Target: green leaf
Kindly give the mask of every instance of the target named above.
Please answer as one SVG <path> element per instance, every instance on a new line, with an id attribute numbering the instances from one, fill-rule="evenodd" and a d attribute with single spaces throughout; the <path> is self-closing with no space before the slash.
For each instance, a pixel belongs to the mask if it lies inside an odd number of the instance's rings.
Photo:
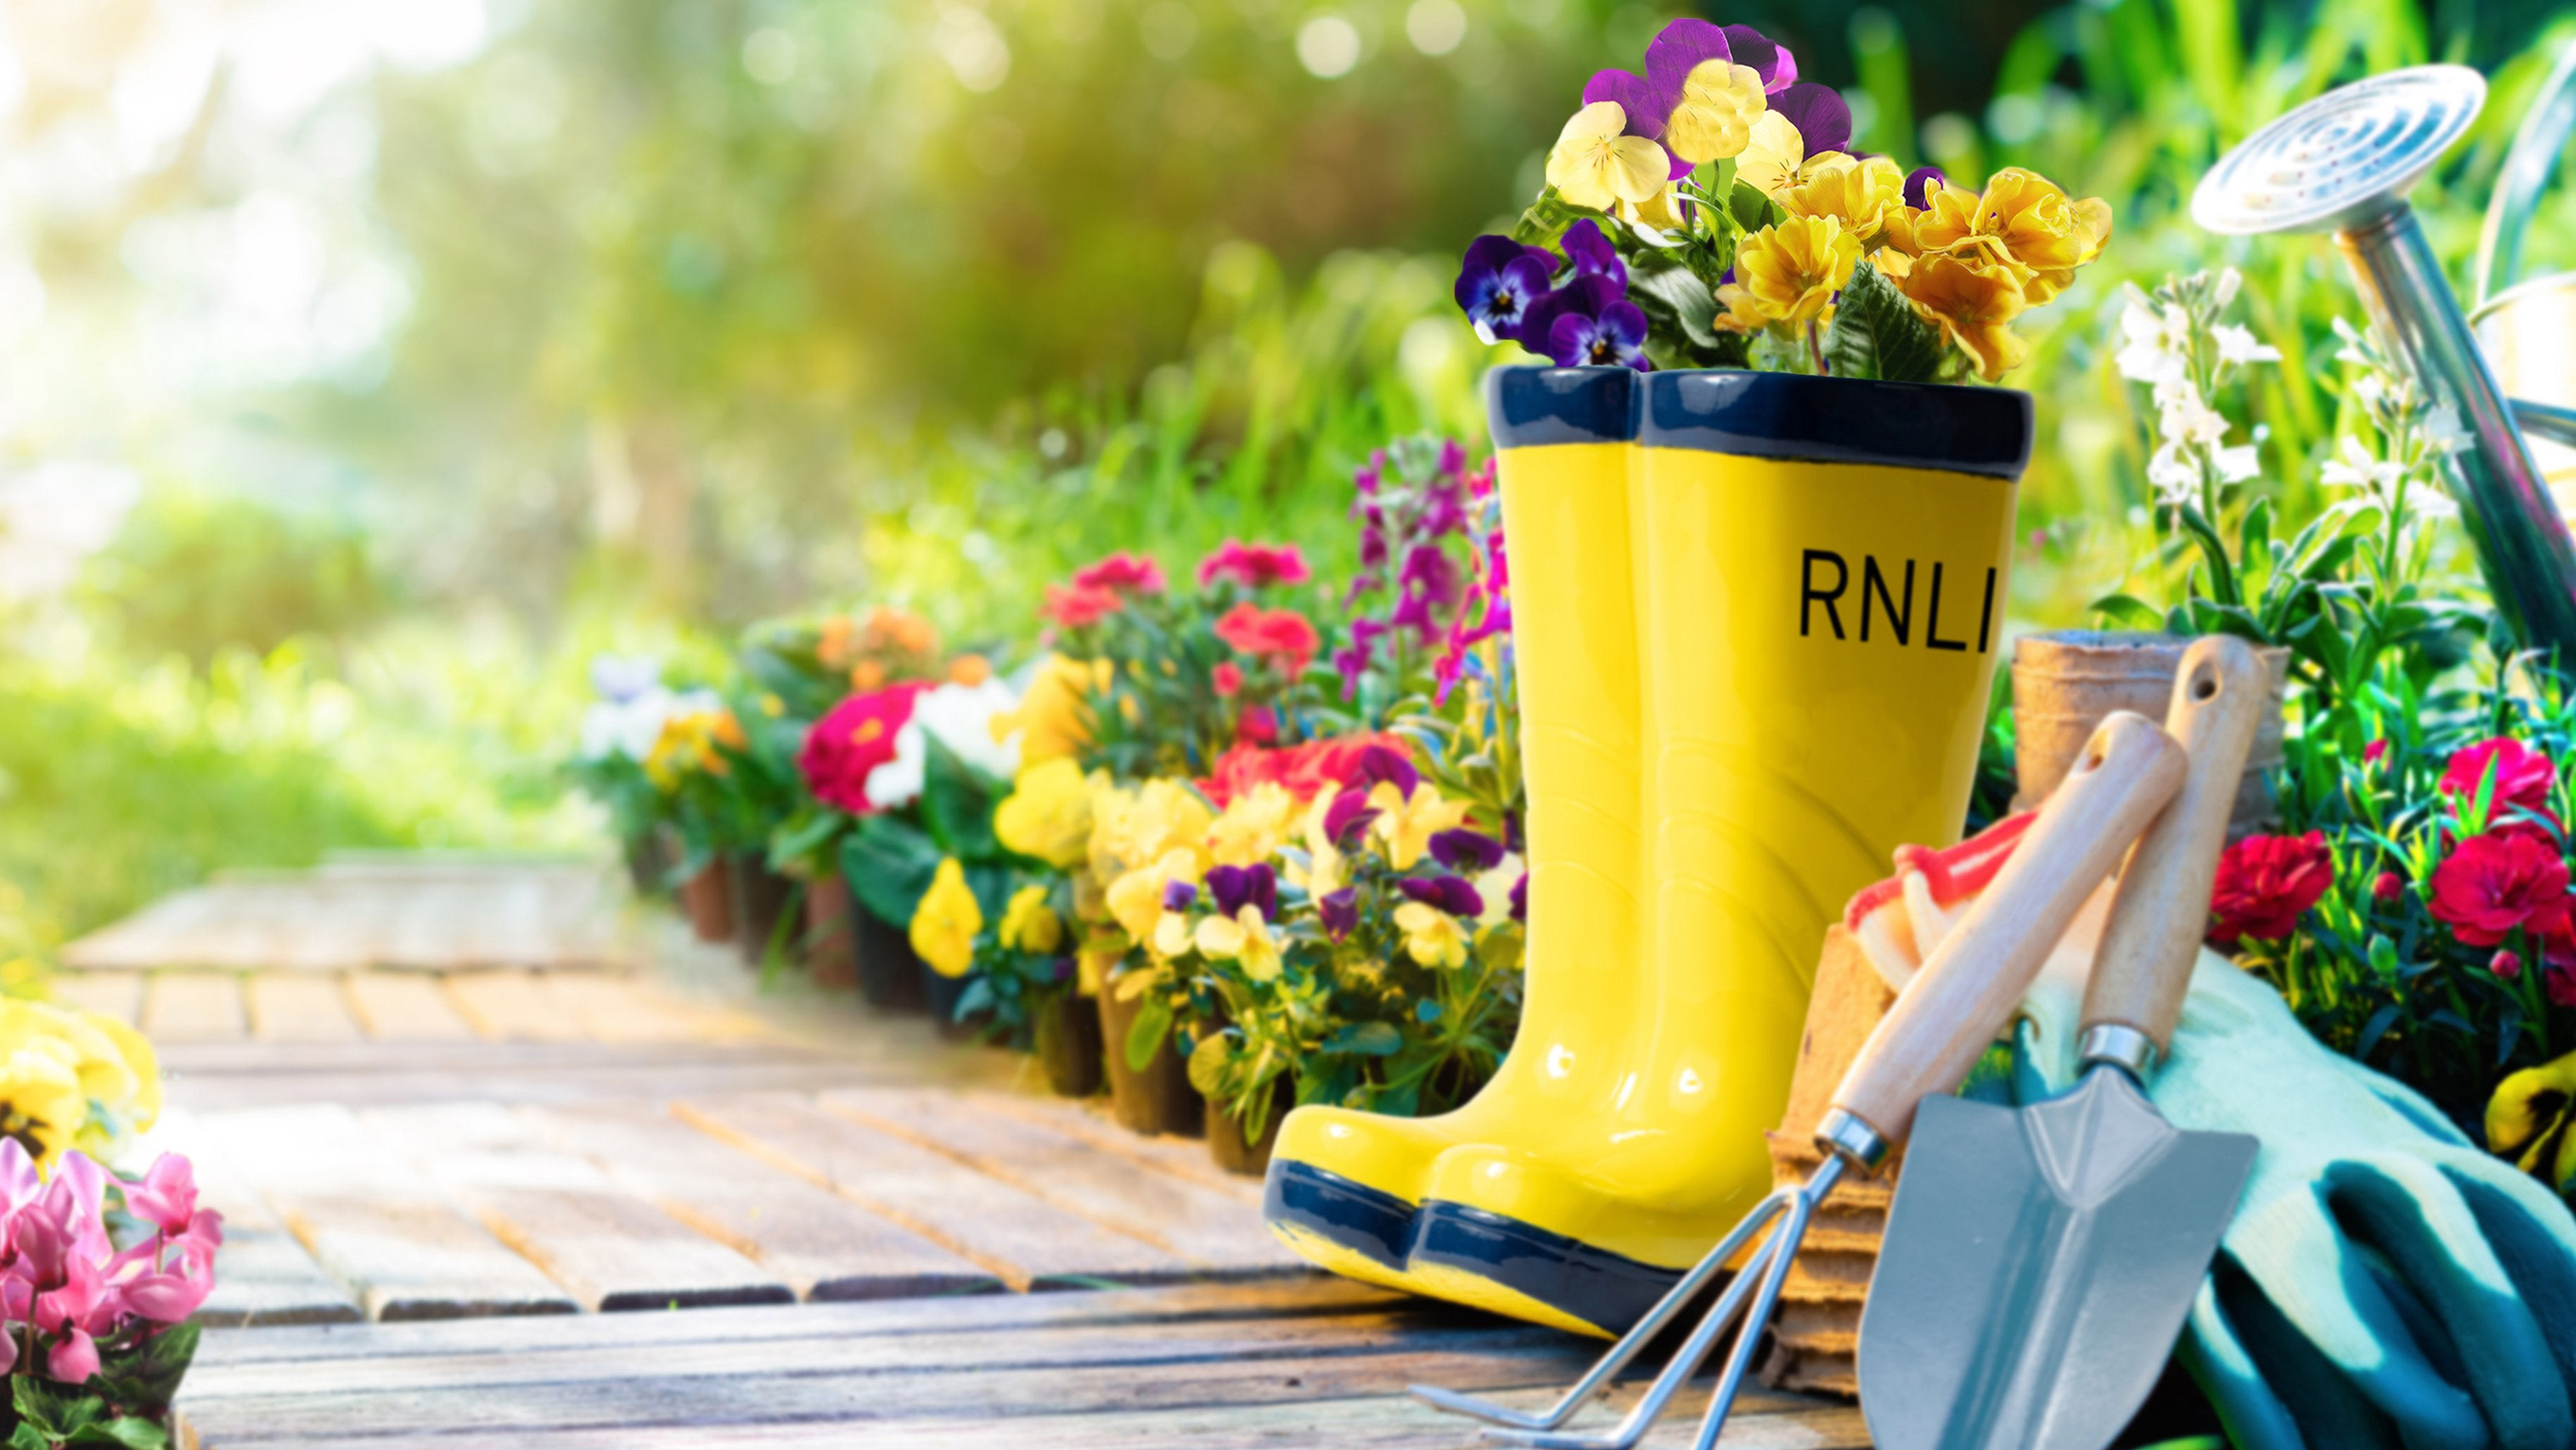
<path id="1" fill-rule="evenodd" d="M 2093 612 L 2105 615 L 2123 626 L 2145 632 L 2158 632 L 2164 628 L 2164 616 L 2145 602 L 2125 593 L 2114 593 L 2093 601 L 2088 608 Z"/>
<path id="2" fill-rule="evenodd" d="M 1163 1046 L 1172 1029 L 1174 1018 L 1171 1006 L 1159 997 L 1150 995 L 1140 1000 L 1138 1015 L 1131 1024 L 1124 1047 L 1127 1061 L 1132 1071 L 1141 1072 L 1149 1070 L 1156 1054 Z"/>
<path id="3" fill-rule="evenodd" d="M 1000 785 L 962 759 L 942 741 L 925 730 L 926 754 L 922 809 L 932 840 L 946 853 L 963 861 L 990 860 L 1002 854 L 991 825 Z"/>
<path id="4" fill-rule="evenodd" d="M 8 1450 L 54 1450 L 58 1442 L 55 1437 L 43 1433 L 33 1424 L 22 1420 L 16 1427 L 7 1442 Z"/>
<path id="5" fill-rule="evenodd" d="M 1869 262 L 1861 262 L 1842 291 L 1835 317 L 1822 343 L 1827 361 L 1836 376 L 1903 382 L 1928 381 L 1937 373 L 1946 351 L 1938 334 L 1915 313 L 1911 305 Z"/>
<path id="6" fill-rule="evenodd" d="M 1712 324 L 1718 310 L 1714 295 L 1707 284 L 1685 267 L 1667 267 L 1631 273 L 1631 298 L 1636 301 L 1641 293 L 1674 318 L 1694 346 L 1717 347 L 1721 338 Z"/>
<path id="7" fill-rule="evenodd" d="M 125 1450 L 166 1450 L 170 1442 L 167 1432 L 148 1420 L 132 1416 L 121 1416 L 101 1423 L 85 1426 L 68 1437 L 63 1443 L 68 1447 L 121 1447 Z"/>
<path id="8" fill-rule="evenodd" d="M 1339 1035 L 1338 1050 L 1366 1056 L 1389 1056 L 1401 1050 L 1405 1043 L 1401 1032 L 1390 1024 L 1382 1022 L 1367 1022 L 1350 1025 Z"/>
<path id="9" fill-rule="evenodd" d="M 1772 224 L 1778 210 L 1770 197 L 1759 188 L 1738 179 L 1727 196 L 1729 213 L 1743 230 L 1750 232 Z"/>
<path id="10" fill-rule="evenodd" d="M 1512 239 L 1524 245 L 1553 246 L 1571 225 L 1584 218 L 1603 218 L 1605 214 L 1569 203 L 1551 186 L 1546 188 L 1517 221 L 1511 233 Z"/>
<path id="11" fill-rule="evenodd" d="M 942 854 L 927 834 L 917 827 L 893 815 L 880 814 L 863 817 L 841 844 L 842 874 L 863 907 L 881 921 L 900 928 L 908 926 L 937 869 Z"/>
<path id="12" fill-rule="evenodd" d="M 1224 1080 L 1233 1055 L 1231 1044 L 1225 1034 L 1219 1033 L 1200 1039 L 1187 1062 L 1187 1075 L 1192 1087 L 1206 1097 L 1217 1098 L 1223 1096 Z"/>
<path id="13" fill-rule="evenodd" d="M 126 1408 L 156 1415 L 168 1410 L 199 1346 L 201 1327 L 191 1321 L 171 1328 L 127 1349 L 110 1351 L 103 1359 L 99 1380 L 111 1401 Z"/>

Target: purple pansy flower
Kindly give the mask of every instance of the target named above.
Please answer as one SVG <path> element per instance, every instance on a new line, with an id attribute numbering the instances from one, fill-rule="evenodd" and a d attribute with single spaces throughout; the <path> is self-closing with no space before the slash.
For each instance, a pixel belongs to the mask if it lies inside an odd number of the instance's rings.
<path id="1" fill-rule="evenodd" d="M 1648 322 L 1640 309 L 1624 300 L 1608 305 L 1596 318 L 1573 314 L 1557 316 L 1545 341 L 1545 350 L 1559 366 L 1627 366 L 1642 372 L 1653 370 L 1644 350 Z"/>
<path id="2" fill-rule="evenodd" d="M 1505 853 L 1502 843 L 1478 831 L 1462 827 L 1435 833 L 1429 839 L 1429 850 L 1434 859 L 1443 865 L 1460 872 L 1480 872 L 1492 869 L 1500 863 Z"/>
<path id="3" fill-rule="evenodd" d="M 1193 883 L 1176 879 L 1166 883 L 1162 895 L 1164 910 L 1177 912 L 1188 909 L 1196 899 L 1197 889 Z"/>
<path id="4" fill-rule="evenodd" d="M 1627 272 L 1615 249 L 1593 220 L 1585 218 L 1567 229 L 1560 239 L 1560 244 L 1578 276 L 1604 276 L 1625 291 Z"/>
<path id="5" fill-rule="evenodd" d="M 1644 76 L 1615 68 L 1597 72 L 1586 85 L 1581 98 L 1586 105 L 1606 100 L 1618 103 L 1627 117 L 1626 133 L 1663 142 L 1671 114 L 1682 99 L 1684 82 L 1696 67 L 1711 60 L 1751 67 L 1761 79 L 1766 93 L 1777 94 L 1796 81 L 1795 57 L 1748 25 L 1720 26 L 1704 20 L 1686 17 L 1670 22 L 1646 48 Z M 1674 155 L 1669 176 L 1676 180 L 1689 174 L 1694 164 Z"/>
<path id="6" fill-rule="evenodd" d="M 1792 123 L 1800 133 L 1805 157 L 1812 158 L 1826 151 L 1850 153 L 1853 118 L 1849 105 L 1833 87 L 1803 81 L 1785 88 L 1773 101 L 1770 107 Z"/>
<path id="7" fill-rule="evenodd" d="M 1356 889 L 1347 887 L 1327 894 L 1316 901 L 1318 920 L 1329 937 L 1339 939 L 1347 935 L 1356 928 L 1358 920 Z"/>
<path id="8" fill-rule="evenodd" d="M 1432 906 L 1454 917 L 1475 918 L 1483 913 L 1483 899 L 1470 882 L 1453 875 L 1443 875 L 1428 879 L 1406 878 L 1397 883 L 1401 891 L 1410 898 Z"/>
<path id="9" fill-rule="evenodd" d="M 1528 876 L 1525 871 L 1516 882 L 1510 894 L 1510 917 L 1516 921 L 1526 921 L 1527 911 L 1527 898 Z"/>
<path id="10" fill-rule="evenodd" d="M 1798 79 L 1798 68 L 1793 54 L 1749 25 L 1722 26 L 1733 63 L 1753 69 L 1762 80 L 1766 94 L 1778 94 Z"/>
<path id="11" fill-rule="evenodd" d="M 1946 175 L 1939 166 L 1925 165 L 1910 172 L 1905 180 L 1903 193 L 1906 205 L 1919 210 L 1929 207 L 1932 190 L 1946 182 Z"/>
<path id="12" fill-rule="evenodd" d="M 1362 750 L 1354 765 L 1357 788 L 1365 790 L 1379 783 L 1393 784 L 1401 795 L 1410 798 L 1419 785 L 1419 774 L 1403 751 L 1382 744 L 1371 744 Z"/>
<path id="13" fill-rule="evenodd" d="M 1347 848 L 1380 812 L 1367 803 L 1365 788 L 1344 789 L 1335 796 L 1327 810 L 1323 825 L 1326 837 L 1338 847 Z"/>
<path id="14" fill-rule="evenodd" d="M 1467 249 L 1452 293 L 1486 343 L 1518 339 L 1521 322 L 1531 304 L 1548 293 L 1555 268 L 1555 258 L 1544 249 L 1525 246 L 1497 234 L 1477 237 Z"/>
<path id="15" fill-rule="evenodd" d="M 1206 883 L 1219 913 L 1230 918 L 1235 917 L 1245 905 L 1252 905 L 1266 921 L 1277 916 L 1277 890 L 1275 874 L 1268 864 L 1256 863 L 1248 866 L 1217 865 L 1207 872 Z"/>

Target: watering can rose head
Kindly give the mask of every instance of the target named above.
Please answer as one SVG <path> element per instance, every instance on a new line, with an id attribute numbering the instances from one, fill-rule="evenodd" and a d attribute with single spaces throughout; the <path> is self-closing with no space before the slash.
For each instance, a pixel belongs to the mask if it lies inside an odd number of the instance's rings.
<path id="1" fill-rule="evenodd" d="M 1480 236 L 1466 249 L 1454 296 L 1485 341 L 1513 342 L 1562 366 L 1723 366 L 1909 381 L 1999 379 L 2029 354 L 2013 324 L 2069 287 L 2076 270 L 2097 258 L 2113 226 L 2107 202 L 2074 198 L 2037 172 L 2007 167 L 1973 190 L 1926 166 L 1907 174 L 1896 162 L 1854 150 L 1852 110 L 1832 88 L 1798 80 L 1794 57 L 1754 30 L 1686 18 L 1670 23 L 1647 48 L 1643 73 L 1607 69 L 1594 76 L 1547 157 L 1546 189 L 1509 236 Z"/>

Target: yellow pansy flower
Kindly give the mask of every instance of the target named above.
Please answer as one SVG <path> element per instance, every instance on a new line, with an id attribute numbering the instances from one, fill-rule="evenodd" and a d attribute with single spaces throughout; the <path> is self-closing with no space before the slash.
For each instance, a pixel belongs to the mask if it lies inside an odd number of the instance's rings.
<path id="1" fill-rule="evenodd" d="M 1393 918 L 1395 925 L 1406 934 L 1406 950 L 1415 962 L 1426 967 L 1458 967 L 1466 961 L 1468 945 L 1466 933 L 1459 923 L 1448 914 L 1424 902 L 1408 901 L 1396 909 Z"/>
<path id="2" fill-rule="evenodd" d="M 1973 252 L 1927 253 L 1896 283 L 1923 316 L 1940 330 L 1946 341 L 1966 352 L 1986 381 L 1995 381 L 2028 356 L 2028 342 L 2011 331 L 2009 325 L 2028 305 L 2017 270 L 2008 264 Z"/>
<path id="3" fill-rule="evenodd" d="M 0 1058 L 0 1137 L 16 1140 L 41 1166 L 49 1167 L 74 1141 L 87 1116 L 88 1102 L 75 1071 L 57 1055 L 32 1047 L 21 1047 Z"/>
<path id="4" fill-rule="evenodd" d="M 1150 942 L 1151 949 L 1157 957 L 1166 959 L 1184 954 L 1191 948 L 1192 938 L 1188 918 L 1183 913 L 1165 908 L 1158 917 Z"/>
<path id="5" fill-rule="evenodd" d="M 1068 870 L 1084 862 L 1093 826 L 1093 807 L 1097 786 L 1070 757 L 1055 757 L 1022 770 L 1011 794 L 996 806 L 994 824 L 997 839 L 1010 850 Z"/>
<path id="6" fill-rule="evenodd" d="M 1044 885 L 1032 884 L 1020 888 L 1009 901 L 997 932 L 999 942 L 1004 948 L 1035 954 L 1049 954 L 1059 949 L 1064 939 L 1064 927 L 1061 919 L 1048 903 L 1048 890 Z"/>
<path id="7" fill-rule="evenodd" d="M 1184 785 L 1168 780 L 1153 780 L 1130 792 L 1121 790 L 1103 791 L 1094 803 L 1093 865 L 1105 876 L 1158 859 L 1177 849 L 1203 854 L 1214 816 L 1205 801 Z"/>
<path id="8" fill-rule="evenodd" d="M 110 1100 L 104 1105 L 121 1116 L 125 1128 L 136 1133 L 150 1129 L 157 1120 L 164 1098 L 156 1050 L 147 1038 L 132 1026 L 102 1013 L 87 1010 L 79 1015 L 113 1044 L 138 1084 L 133 1097 L 121 1103 Z"/>
<path id="9" fill-rule="evenodd" d="M 1665 140 L 1672 154 L 1695 165 L 1736 156 L 1745 151 L 1753 123 L 1768 112 L 1762 77 L 1752 68 L 1713 58 L 1693 66 L 1683 81 L 1680 99 L 1667 120 Z"/>
<path id="10" fill-rule="evenodd" d="M 1385 847 L 1386 860 L 1398 871 L 1409 870 L 1427 853 L 1430 836 L 1463 825 L 1470 811 L 1466 804 L 1446 800 L 1430 782 L 1418 782 L 1409 798 L 1401 794 L 1393 781 L 1381 781 L 1369 792 L 1368 803 L 1379 811 L 1369 828 Z"/>
<path id="11" fill-rule="evenodd" d="M 1862 254 L 1860 243 L 1834 219 L 1823 216 L 1795 216 L 1746 236 L 1739 249 L 1734 267 L 1745 304 L 1766 320 L 1802 326 L 1822 318 L 1836 293 L 1848 282 Z"/>
<path id="12" fill-rule="evenodd" d="M 1021 759 L 1031 764 L 1074 755 L 1091 742 L 1087 696 L 1095 691 L 1098 675 L 1091 663 L 1050 654 L 1040 661 L 1016 710 L 995 714 L 988 727 L 996 744 L 1006 741 L 1015 730 L 1021 734 Z"/>
<path id="13" fill-rule="evenodd" d="M 1546 180 L 1570 203 L 1607 213 L 1619 202 L 1644 203 L 1665 189 L 1672 175 L 1668 157 L 1661 146 L 1649 138 L 1624 135 L 1628 117 L 1617 102 L 1603 101 L 1583 106 L 1564 127 L 1546 162 Z"/>
<path id="14" fill-rule="evenodd" d="M 1620 215 L 1631 221 L 1666 231 L 1681 231 L 1687 224 L 1680 210 L 1678 190 L 1669 185 L 1644 202 L 1622 202 L 1618 210 Z"/>
<path id="15" fill-rule="evenodd" d="M 1212 959 L 1235 961 L 1250 981 L 1267 982 L 1277 978 L 1282 967 L 1282 954 L 1258 908 L 1246 903 L 1232 919 L 1214 915 L 1200 921 L 1193 940 L 1201 955 Z"/>
<path id="16" fill-rule="evenodd" d="M 1301 829 L 1308 862 L 1302 867 L 1292 860 L 1286 864 L 1283 874 L 1288 882 L 1305 890 L 1313 898 L 1321 898 L 1346 885 L 1345 858 L 1324 829 L 1324 823 L 1336 791 L 1326 790 L 1318 794 L 1306 812 Z"/>
<path id="17" fill-rule="evenodd" d="M 1784 203 L 1791 190 L 1831 162 L 1850 159 L 1844 152 L 1820 152 L 1811 157 L 1806 154 L 1804 138 L 1793 121 L 1776 111 L 1766 111 L 1750 123 L 1747 142 L 1738 158 L 1738 178 Z"/>
<path id="18" fill-rule="evenodd" d="M 1140 943 L 1153 942 L 1163 910 L 1164 889 L 1173 881 L 1185 881 L 1195 885 L 1200 879 L 1201 865 L 1194 851 L 1178 847 L 1149 864 L 1126 872 L 1111 883 L 1106 894 L 1106 906 L 1111 916 L 1133 941 Z"/>
<path id="19" fill-rule="evenodd" d="M 972 968 L 975 937 L 984 925 L 980 908 L 956 858 L 944 858 L 936 869 L 932 883 L 918 905 L 909 929 L 910 943 L 927 966 L 945 977 L 962 977 Z"/>
<path id="20" fill-rule="evenodd" d="M 1208 834 L 1210 860 L 1219 865 L 1247 866 L 1266 861 L 1289 839 L 1296 826 L 1299 808 L 1294 794 L 1275 782 L 1262 782 L 1237 796 L 1224 812 L 1215 817 Z"/>
<path id="21" fill-rule="evenodd" d="M 1792 216 L 1833 218 L 1857 241 L 1866 245 L 1878 241 L 1891 214 L 1901 218 L 1904 212 L 1904 175 L 1888 157 L 1853 158 L 1827 153 L 1833 160 L 1819 164 L 1811 173 L 1791 186 L 1781 203 Z"/>

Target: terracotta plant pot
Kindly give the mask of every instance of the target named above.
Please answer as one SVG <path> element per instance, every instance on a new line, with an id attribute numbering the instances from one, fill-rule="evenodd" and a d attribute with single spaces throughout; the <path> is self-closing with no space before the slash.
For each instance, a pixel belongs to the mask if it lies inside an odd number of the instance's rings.
<path id="1" fill-rule="evenodd" d="M 708 863 L 681 883 L 679 890 L 680 903 L 698 942 L 723 943 L 733 939 L 734 928 L 731 878 L 724 861 L 720 858 Z"/>
<path id="2" fill-rule="evenodd" d="M 747 965 L 757 968 L 763 964 L 782 917 L 790 907 L 796 883 L 770 868 L 762 852 L 731 853 L 728 858 L 732 875 L 736 947 Z"/>
<path id="3" fill-rule="evenodd" d="M 1274 1103 L 1265 1128 L 1258 1140 L 1247 1144 L 1241 1122 L 1212 1100 L 1205 1101 L 1204 1127 L 1214 1164 L 1227 1173 L 1257 1177 L 1266 1174 L 1282 1122 L 1294 1104 L 1294 1090 L 1285 1077 L 1274 1082 Z"/>
<path id="4" fill-rule="evenodd" d="M 2052 793 L 2100 721 L 2113 711 L 2128 710 L 2162 722 L 2169 706 L 2175 675 L 2190 638 L 2173 635 L 2060 630 L 2017 640 L 2012 663 L 2016 748 L 2017 809 L 2029 809 Z M 2231 817 L 2232 838 L 2266 829 L 2278 819 L 2267 773 L 2283 765 L 2284 707 L 2289 650 L 2273 646 L 2259 651 L 2272 673 L 2272 704 L 2252 749 Z"/>
<path id="5" fill-rule="evenodd" d="M 927 1006 L 927 972 L 903 929 L 881 921 L 853 898 L 851 908 L 858 988 L 863 999 L 873 1007 L 894 1011 L 922 1011 Z"/>
<path id="6" fill-rule="evenodd" d="M 939 1035 L 950 1040 L 963 1041 L 978 1038 L 990 1017 L 990 1012 L 977 1012 L 960 1021 L 957 1015 L 957 1007 L 975 977 L 972 972 L 953 978 L 924 967 L 923 979 L 926 989 L 927 1005 Z"/>
<path id="7" fill-rule="evenodd" d="M 1068 1098 L 1086 1098 L 1102 1090 L 1105 1066 L 1101 1014 L 1096 1001 L 1069 989 L 1051 999 L 1034 1014 L 1035 1048 L 1053 1093 Z"/>
<path id="8" fill-rule="evenodd" d="M 1139 1012 L 1136 1003 L 1119 1001 L 1113 987 L 1097 998 L 1113 1117 L 1133 1131 L 1146 1134 L 1163 1133 L 1196 1137 L 1205 1131 L 1203 1100 L 1188 1081 L 1185 1062 L 1166 1040 L 1143 1072 L 1129 1067 L 1125 1049 L 1129 1030 Z"/>
<path id="9" fill-rule="evenodd" d="M 857 949 L 853 919 L 857 908 L 837 871 L 829 872 L 808 884 L 804 902 L 805 924 L 804 957 L 810 977 L 817 986 L 832 990 L 854 990 L 858 982 Z"/>

